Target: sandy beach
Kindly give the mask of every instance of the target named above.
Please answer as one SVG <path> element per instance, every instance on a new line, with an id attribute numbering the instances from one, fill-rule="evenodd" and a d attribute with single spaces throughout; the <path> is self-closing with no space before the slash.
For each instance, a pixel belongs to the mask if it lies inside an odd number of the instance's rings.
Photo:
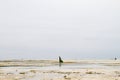
<path id="1" fill-rule="evenodd" d="M 5 61 L 0 61 L 0 80 L 120 80 L 120 60 L 87 60 L 65 60 L 61 67 L 58 66 L 58 61 L 56 60 L 3 60 Z"/>

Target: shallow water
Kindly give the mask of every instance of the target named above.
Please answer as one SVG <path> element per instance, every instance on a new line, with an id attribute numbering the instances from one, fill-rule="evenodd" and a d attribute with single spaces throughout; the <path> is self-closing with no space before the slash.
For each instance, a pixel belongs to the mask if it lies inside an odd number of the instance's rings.
<path id="1" fill-rule="evenodd" d="M 60 68 L 59 65 L 47 66 L 38 67 L 34 66 L 31 66 L 27 67 L 29 66 L 25 67 L 24 66 L 22 67 L 23 66 L 18 67 L 20 66 L 16 67 L 17 66 L 13 67 L 15 66 L 4 67 L 0 67 L 0 69 L 7 69 L 7 68 L 11 69 L 15 68 L 20 69 L 40 69 L 44 70 L 45 68 L 45 70 L 50 69 L 48 70 L 57 69 L 61 69 L 59 68 L 64 69 L 81 69 L 94 68 L 113 68 L 120 69 L 120 66 L 113 66 L 115 65 L 111 66 L 107 66 L 102 64 L 83 64 L 74 63 L 70 64 L 62 64 L 62 65 Z"/>
<path id="2" fill-rule="evenodd" d="M 86 71 L 89 71 L 87 70 L 91 71 L 93 70 L 93 74 L 96 79 L 98 74 L 98 76 L 102 76 L 103 73 L 106 73 L 103 75 L 113 73 L 115 72 L 111 72 L 115 70 L 116 71 L 120 70 L 120 66 L 108 66 L 103 64 L 99 64 L 93 63 L 95 64 L 90 64 L 86 63 L 88 64 L 71 63 L 69 64 L 62 64 L 62 65 L 60 68 L 59 65 L 47 66 L 38 67 L 36 66 L 26 66 L 28 67 L 22 66 L 24 67 L 20 66 L 17 66 L 1 67 L 0 68 L 1 71 L 4 71 L 4 75 L 3 77 L 11 75 L 12 76 L 14 77 L 12 78 L 19 78 L 16 80 L 61 80 L 59 79 L 63 80 L 67 80 L 63 77 L 67 75 L 68 77 L 68 72 L 69 74 L 70 72 L 69 77 L 73 78 L 76 77 L 76 80 L 77 80 L 82 77 L 83 79 L 87 77 L 83 77 L 88 75 L 87 73 L 86 75 Z M 81 72 L 79 73 L 73 73 L 77 71 L 77 72 Z M 88 76 L 88 78 L 85 80 L 89 80 L 91 79 L 87 79 L 90 77 Z M 98 70 L 100 69 L 103 69 L 103 71 Z M 94 73 L 95 71 L 96 73 L 95 75 Z M 16 79 L 11 79 L 14 80 Z M 108 80 L 110 79 L 105 79 Z M 5 80 L 7 80 L 6 78 Z M 105 71 L 106 70 L 108 71 Z M 22 73 L 24 74 L 21 74 Z"/>

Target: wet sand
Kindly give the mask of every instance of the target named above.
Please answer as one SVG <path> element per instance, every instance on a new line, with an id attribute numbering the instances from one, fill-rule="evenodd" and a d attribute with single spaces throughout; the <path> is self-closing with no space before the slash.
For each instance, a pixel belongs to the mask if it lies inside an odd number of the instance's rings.
<path id="1" fill-rule="evenodd" d="M 0 61 L 0 80 L 120 80 L 120 60 L 87 60 L 65 60 L 61 67 L 58 66 L 58 61 L 54 60 L 7 60 L 5 61 Z"/>

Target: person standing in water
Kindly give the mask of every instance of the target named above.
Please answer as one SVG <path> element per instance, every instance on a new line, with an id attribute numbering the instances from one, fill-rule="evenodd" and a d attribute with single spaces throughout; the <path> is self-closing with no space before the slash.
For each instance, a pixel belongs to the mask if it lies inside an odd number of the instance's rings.
<path id="1" fill-rule="evenodd" d="M 59 67 L 61 67 L 61 65 L 63 62 L 63 61 L 59 55 Z"/>

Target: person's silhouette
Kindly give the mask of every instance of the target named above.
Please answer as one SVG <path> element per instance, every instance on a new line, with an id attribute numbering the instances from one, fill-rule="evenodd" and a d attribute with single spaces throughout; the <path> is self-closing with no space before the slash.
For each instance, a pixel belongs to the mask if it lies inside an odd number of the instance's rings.
<path id="1" fill-rule="evenodd" d="M 116 60 L 117 60 L 116 56 L 115 59 Z"/>
<path id="2" fill-rule="evenodd" d="M 63 61 L 59 55 L 59 67 L 61 67 L 61 65 L 63 62 Z"/>

